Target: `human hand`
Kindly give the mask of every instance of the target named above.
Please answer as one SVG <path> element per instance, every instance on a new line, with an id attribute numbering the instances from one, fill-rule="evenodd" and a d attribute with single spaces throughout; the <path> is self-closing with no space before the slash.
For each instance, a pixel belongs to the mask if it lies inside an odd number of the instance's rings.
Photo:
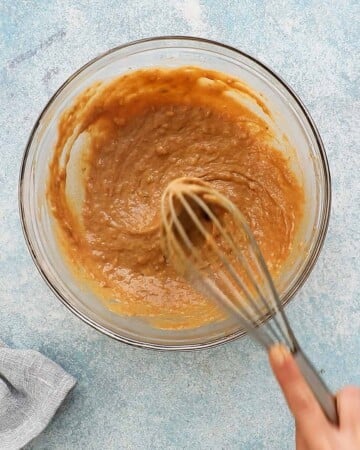
<path id="1" fill-rule="evenodd" d="M 293 356 L 287 348 L 279 344 L 272 347 L 269 352 L 270 363 L 274 374 L 282 390 L 290 410 L 294 416 L 296 427 L 296 450 L 360 450 L 360 388 L 349 386 L 344 388 L 337 394 L 336 398 L 339 421 L 339 426 L 335 426 L 328 421 L 297 366 Z"/>

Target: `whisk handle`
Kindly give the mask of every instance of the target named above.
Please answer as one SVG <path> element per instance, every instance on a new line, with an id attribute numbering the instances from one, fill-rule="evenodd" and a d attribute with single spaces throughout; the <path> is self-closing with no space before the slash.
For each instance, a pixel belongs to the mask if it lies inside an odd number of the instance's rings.
<path id="1" fill-rule="evenodd" d="M 339 423 L 335 397 L 328 388 L 323 380 L 301 349 L 297 349 L 294 353 L 294 357 L 301 372 L 329 421 L 336 425 Z"/>

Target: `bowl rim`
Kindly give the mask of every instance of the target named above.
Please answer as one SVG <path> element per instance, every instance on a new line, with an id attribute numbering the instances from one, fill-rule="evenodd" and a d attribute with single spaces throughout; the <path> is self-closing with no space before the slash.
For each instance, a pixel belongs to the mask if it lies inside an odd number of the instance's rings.
<path id="1" fill-rule="evenodd" d="M 132 41 L 112 48 L 100 54 L 83 65 L 65 80 L 50 98 L 39 115 L 30 133 L 21 162 L 18 183 L 18 202 L 21 226 L 27 246 L 35 266 L 46 283 L 59 300 L 76 316 L 96 330 L 116 340 L 135 347 L 168 351 L 187 351 L 211 348 L 243 337 L 248 333 L 244 330 L 240 330 L 225 336 L 202 343 L 177 345 L 173 343 L 169 345 L 145 342 L 123 336 L 98 323 L 72 305 L 70 301 L 62 295 L 60 291 L 50 280 L 48 275 L 42 266 L 34 249 L 29 236 L 23 201 L 24 189 L 24 175 L 32 142 L 42 119 L 53 102 L 70 83 L 81 73 L 90 66 L 105 57 L 120 50 L 145 43 L 168 41 L 183 41 L 207 44 L 222 49 L 228 50 L 249 60 L 262 68 L 278 81 L 292 98 L 300 109 L 309 125 L 319 150 L 325 182 L 323 207 L 321 213 L 318 236 L 311 254 L 299 278 L 288 293 L 282 304 L 284 308 L 294 297 L 296 293 L 303 285 L 312 271 L 321 251 L 327 233 L 330 216 L 332 195 L 331 190 L 331 174 L 325 148 L 314 121 L 300 98 L 294 91 L 278 74 L 256 58 L 249 54 L 232 46 L 216 41 L 198 37 L 179 35 L 166 35 L 145 38 Z"/>

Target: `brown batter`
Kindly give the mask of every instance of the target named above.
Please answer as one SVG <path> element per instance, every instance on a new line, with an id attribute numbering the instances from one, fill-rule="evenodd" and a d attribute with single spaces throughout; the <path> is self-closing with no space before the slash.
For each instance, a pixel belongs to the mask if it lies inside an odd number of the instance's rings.
<path id="1" fill-rule="evenodd" d="M 59 235 L 65 253 L 74 267 L 91 285 L 111 310 L 120 314 L 142 316 L 163 328 L 192 328 L 220 319 L 222 314 L 215 305 L 192 290 L 165 261 L 160 247 L 160 200 L 163 190 L 172 179 L 184 176 L 198 177 L 209 182 L 233 201 L 247 218 L 273 275 L 279 274 L 287 259 L 301 220 L 304 198 L 302 189 L 288 166 L 287 160 L 276 148 L 276 140 L 268 120 L 272 117 L 259 97 L 242 83 L 223 74 L 198 68 L 182 68 L 174 69 L 152 69 L 134 72 L 107 83 L 94 85 L 78 97 L 70 108 L 64 112 L 59 123 L 57 144 L 50 167 L 48 198 L 59 229 Z M 83 179 L 83 201 L 76 211 L 79 201 L 69 199 L 67 182 L 72 150 L 80 136 L 84 141 L 78 180 Z"/>

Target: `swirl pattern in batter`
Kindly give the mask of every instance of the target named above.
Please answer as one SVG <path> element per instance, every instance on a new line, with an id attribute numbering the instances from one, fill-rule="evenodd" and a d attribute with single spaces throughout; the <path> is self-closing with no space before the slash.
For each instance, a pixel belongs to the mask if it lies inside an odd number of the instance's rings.
<path id="1" fill-rule="evenodd" d="M 197 177 L 209 182 L 233 201 L 246 217 L 274 277 L 281 272 L 291 251 L 293 242 L 302 218 L 304 198 L 302 187 L 290 168 L 286 154 L 277 148 L 277 139 L 270 125 L 270 113 L 259 96 L 238 80 L 223 74 L 195 67 L 183 67 L 175 69 L 150 69 L 133 72 L 107 83 L 97 83 L 81 94 L 63 114 L 59 123 L 57 144 L 50 166 L 47 196 L 55 218 L 63 251 L 69 262 L 111 310 L 119 314 L 143 317 L 153 322 L 156 326 L 169 329 L 192 328 L 222 319 L 222 313 L 214 304 L 194 291 L 165 261 L 160 244 L 160 200 L 163 190 L 172 179 L 185 176 Z M 75 200 L 71 190 L 74 180 L 81 184 Z M 82 155 L 76 159 L 71 153 Z"/>

